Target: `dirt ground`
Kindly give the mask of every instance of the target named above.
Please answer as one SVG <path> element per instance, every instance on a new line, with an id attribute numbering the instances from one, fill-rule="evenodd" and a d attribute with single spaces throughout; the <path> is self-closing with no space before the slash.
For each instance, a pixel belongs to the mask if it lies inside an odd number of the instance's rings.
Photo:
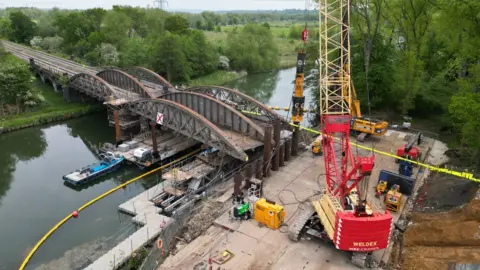
<path id="1" fill-rule="evenodd" d="M 392 252 L 393 268 L 410 270 L 411 269 L 451 269 L 456 264 L 473 264 L 480 263 L 480 193 L 476 183 L 458 178 L 439 174 L 432 174 L 425 182 L 416 199 L 408 228 L 403 237 L 399 236 L 399 242 L 395 249 L 401 252 Z"/>

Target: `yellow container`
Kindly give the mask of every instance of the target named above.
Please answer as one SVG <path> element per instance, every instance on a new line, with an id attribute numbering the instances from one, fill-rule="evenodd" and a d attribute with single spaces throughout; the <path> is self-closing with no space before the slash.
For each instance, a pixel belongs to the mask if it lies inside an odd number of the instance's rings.
<path id="1" fill-rule="evenodd" d="M 284 207 L 273 202 L 267 200 L 262 198 L 255 203 L 254 214 L 254 219 L 258 222 L 265 225 L 270 228 L 277 229 L 283 224 L 285 216 Z"/>

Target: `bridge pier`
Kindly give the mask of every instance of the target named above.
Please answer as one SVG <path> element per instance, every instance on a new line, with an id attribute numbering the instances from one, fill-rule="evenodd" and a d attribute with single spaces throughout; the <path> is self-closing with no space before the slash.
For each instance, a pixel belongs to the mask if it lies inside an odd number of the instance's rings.
<path id="1" fill-rule="evenodd" d="M 290 160 L 291 152 L 291 141 L 292 140 L 288 139 L 286 140 L 284 145 L 285 145 L 284 161 L 288 161 Z"/>
<path id="2" fill-rule="evenodd" d="M 293 130 L 292 136 L 291 153 L 292 156 L 297 156 L 298 154 L 298 149 L 299 133 L 300 131 L 298 127 L 294 127 Z M 296 123 L 294 124 L 299 125 L 299 123 Z"/>
<path id="3" fill-rule="evenodd" d="M 121 138 L 122 134 L 120 125 L 119 116 L 119 110 L 114 110 L 113 114 L 114 116 L 115 133 L 116 137 L 116 144 L 117 146 L 121 144 Z"/>
<path id="4" fill-rule="evenodd" d="M 281 150 L 280 145 L 280 134 L 281 124 L 280 119 L 276 119 L 274 122 L 274 131 L 273 133 L 275 145 L 274 158 L 273 156 L 272 169 L 274 171 L 278 171 L 279 167 L 280 159 L 280 154 Z"/>
<path id="5" fill-rule="evenodd" d="M 159 157 L 157 141 L 156 128 L 156 123 L 152 121 L 150 124 L 151 126 L 152 144 L 153 152 L 152 154 L 154 158 L 158 158 Z"/>
<path id="6" fill-rule="evenodd" d="M 264 139 L 264 154 L 263 175 L 264 177 L 268 177 L 272 174 L 270 172 L 271 162 L 271 156 L 272 152 L 271 148 L 272 132 L 273 127 L 271 125 L 267 125 L 265 126 Z"/>
<path id="7" fill-rule="evenodd" d="M 281 146 L 280 144 L 279 159 L 279 166 L 281 167 L 285 166 L 284 160 L 285 146 L 283 143 Z"/>
<path id="8" fill-rule="evenodd" d="M 79 92 L 76 90 L 70 87 L 65 87 L 63 91 L 63 95 L 65 102 L 69 103 L 75 101 L 79 100 Z"/>

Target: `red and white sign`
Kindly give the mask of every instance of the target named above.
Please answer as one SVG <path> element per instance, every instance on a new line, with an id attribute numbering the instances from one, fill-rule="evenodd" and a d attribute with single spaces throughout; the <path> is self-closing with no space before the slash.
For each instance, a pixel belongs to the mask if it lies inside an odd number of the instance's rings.
<path id="1" fill-rule="evenodd" d="M 157 124 L 163 125 L 164 116 L 163 113 L 159 113 L 158 111 L 157 115 L 157 119 L 156 120 Z"/>
<path id="2" fill-rule="evenodd" d="M 309 34 L 307 29 L 304 29 L 302 33 L 302 39 L 303 41 L 307 41 L 308 37 Z"/>

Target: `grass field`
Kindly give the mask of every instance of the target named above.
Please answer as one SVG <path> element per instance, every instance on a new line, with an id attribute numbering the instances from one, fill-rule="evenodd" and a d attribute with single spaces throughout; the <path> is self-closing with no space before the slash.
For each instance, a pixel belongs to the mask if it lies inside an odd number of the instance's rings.
<path id="1" fill-rule="evenodd" d="M 276 44 L 277 44 L 279 49 L 280 59 L 279 68 L 286 68 L 295 66 L 296 62 L 297 52 L 302 48 L 301 32 L 304 26 L 300 24 L 295 24 L 296 32 L 298 32 L 298 39 L 289 38 L 290 30 L 293 24 L 289 24 L 271 23 L 270 26 L 271 31 L 274 36 Z M 207 31 L 204 32 L 207 39 L 213 44 L 218 47 L 226 48 L 226 42 L 229 31 L 230 33 L 236 27 L 240 28 L 243 26 L 225 26 L 221 28 L 221 32 Z"/>
<path id="2" fill-rule="evenodd" d="M 38 123 L 45 120 L 75 113 L 80 113 L 89 111 L 91 109 L 91 105 L 80 103 L 66 103 L 63 99 L 63 95 L 54 92 L 53 88 L 42 83 L 38 79 L 32 83 L 32 88 L 34 92 L 39 93 L 45 98 L 45 102 L 40 106 L 29 111 L 20 113 L 16 115 L 9 116 L 3 119 L 0 119 L 0 127 L 8 128 L 27 125 L 34 123 Z"/>

